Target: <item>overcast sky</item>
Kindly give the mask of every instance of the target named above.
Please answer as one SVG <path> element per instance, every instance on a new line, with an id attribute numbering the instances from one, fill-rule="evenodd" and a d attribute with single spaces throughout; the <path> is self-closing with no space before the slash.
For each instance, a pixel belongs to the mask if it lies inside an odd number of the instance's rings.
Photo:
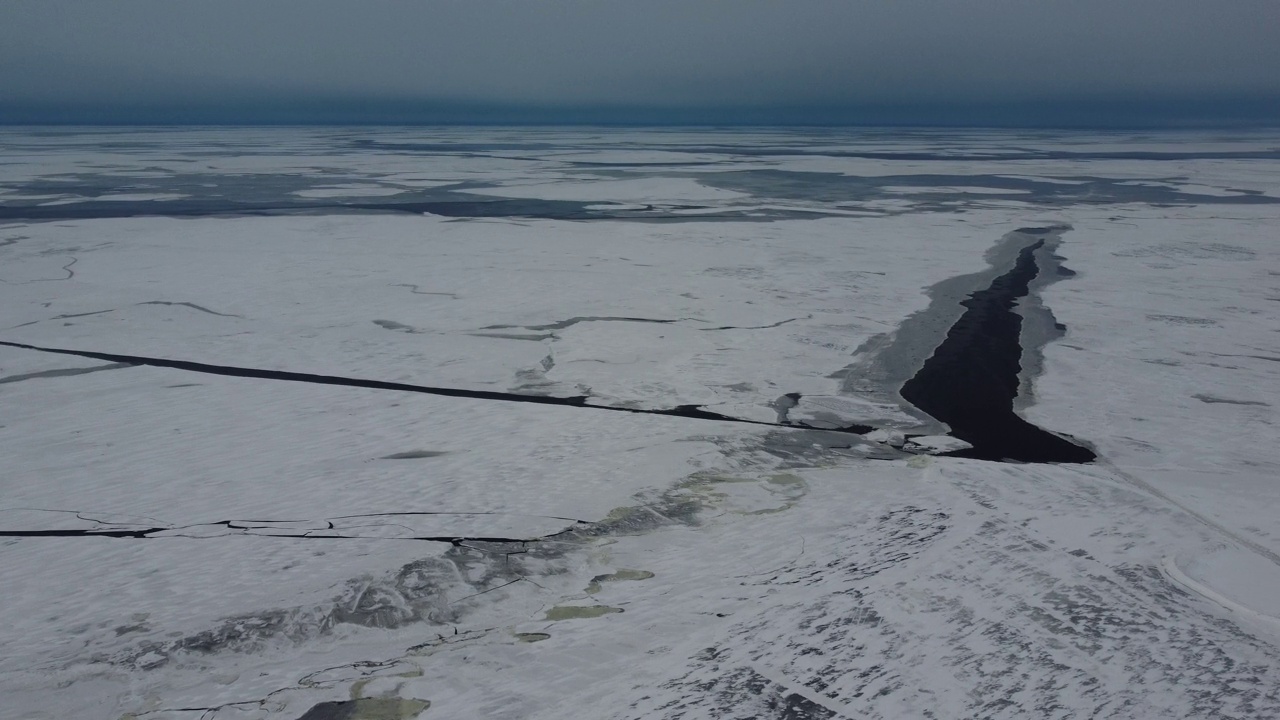
<path id="1" fill-rule="evenodd" d="M 704 119 L 880 120 L 942 124 L 1015 116 L 1077 115 L 1166 117 L 1173 122 L 1206 116 L 1280 122 L 1280 0 L 0 0 L 0 121 L 170 119 L 231 121 L 468 119 Z"/>

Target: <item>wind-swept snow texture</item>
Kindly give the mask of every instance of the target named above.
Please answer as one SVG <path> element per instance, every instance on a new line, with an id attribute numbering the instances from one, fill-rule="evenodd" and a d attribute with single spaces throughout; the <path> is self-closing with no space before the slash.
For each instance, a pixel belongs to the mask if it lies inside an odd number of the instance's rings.
<path id="1" fill-rule="evenodd" d="M 148 130 L 0 129 L 0 575 L 6 621 L 0 624 L 0 717 L 207 720 L 374 718 L 1280 718 L 1280 455 L 1275 423 L 1280 397 L 1280 137 L 1273 133 L 1137 135 L 1033 132 L 564 130 L 543 128 Z"/>

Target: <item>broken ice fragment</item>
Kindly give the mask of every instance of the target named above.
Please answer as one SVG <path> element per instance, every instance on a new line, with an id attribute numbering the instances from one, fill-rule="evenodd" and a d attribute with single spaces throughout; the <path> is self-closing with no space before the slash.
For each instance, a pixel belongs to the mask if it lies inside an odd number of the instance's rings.
<path id="1" fill-rule="evenodd" d="M 971 448 L 971 444 L 963 440 L 943 435 L 935 436 L 921 436 L 915 437 L 908 441 L 902 446 L 903 450 L 910 452 L 934 455 L 963 450 Z"/>
<path id="2" fill-rule="evenodd" d="M 904 433 L 898 430 L 881 428 L 864 435 L 864 438 L 869 441 L 885 444 L 899 448 L 903 447 L 906 441 Z"/>

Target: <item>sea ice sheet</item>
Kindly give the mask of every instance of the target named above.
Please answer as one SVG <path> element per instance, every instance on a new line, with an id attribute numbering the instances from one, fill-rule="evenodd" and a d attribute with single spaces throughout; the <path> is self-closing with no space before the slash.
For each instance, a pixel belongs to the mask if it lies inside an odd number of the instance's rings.
<path id="1" fill-rule="evenodd" d="M 19 344 L 527 395 L 587 398 L 586 405 L 668 409 L 686 405 L 762 423 L 876 427 L 867 435 L 212 375 L 0 347 L 0 587 L 5 587 L 0 689 L 11 718 L 308 718 L 358 710 L 387 717 L 1212 718 L 1280 716 L 1280 628 L 1273 594 L 1280 581 L 1275 411 L 1280 399 L 1275 303 L 1280 297 L 1280 140 L 1268 133 L 1150 135 L 987 131 L 438 129 L 115 129 L 0 129 L 0 340 Z M 935 348 L 947 327 L 910 322 L 964 277 L 991 279 L 987 252 L 1018 228 L 1063 226 L 1059 282 L 1039 285 L 1018 311 L 1052 323 L 1017 410 L 1033 424 L 1087 442 L 1100 459 L 1085 465 L 995 463 L 944 456 L 962 446 L 873 380 L 848 377 L 896 342 Z"/>

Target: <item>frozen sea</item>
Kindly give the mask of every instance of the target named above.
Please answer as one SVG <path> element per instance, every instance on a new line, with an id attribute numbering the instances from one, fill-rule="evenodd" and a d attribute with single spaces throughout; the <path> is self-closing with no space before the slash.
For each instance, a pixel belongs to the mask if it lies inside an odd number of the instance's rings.
<path id="1" fill-rule="evenodd" d="M 1109 133 L 1004 131 L 459 128 L 0 128 L 0 718 L 174 720 L 844 718 L 1277 718 L 1280 706 L 1280 132 Z"/>

